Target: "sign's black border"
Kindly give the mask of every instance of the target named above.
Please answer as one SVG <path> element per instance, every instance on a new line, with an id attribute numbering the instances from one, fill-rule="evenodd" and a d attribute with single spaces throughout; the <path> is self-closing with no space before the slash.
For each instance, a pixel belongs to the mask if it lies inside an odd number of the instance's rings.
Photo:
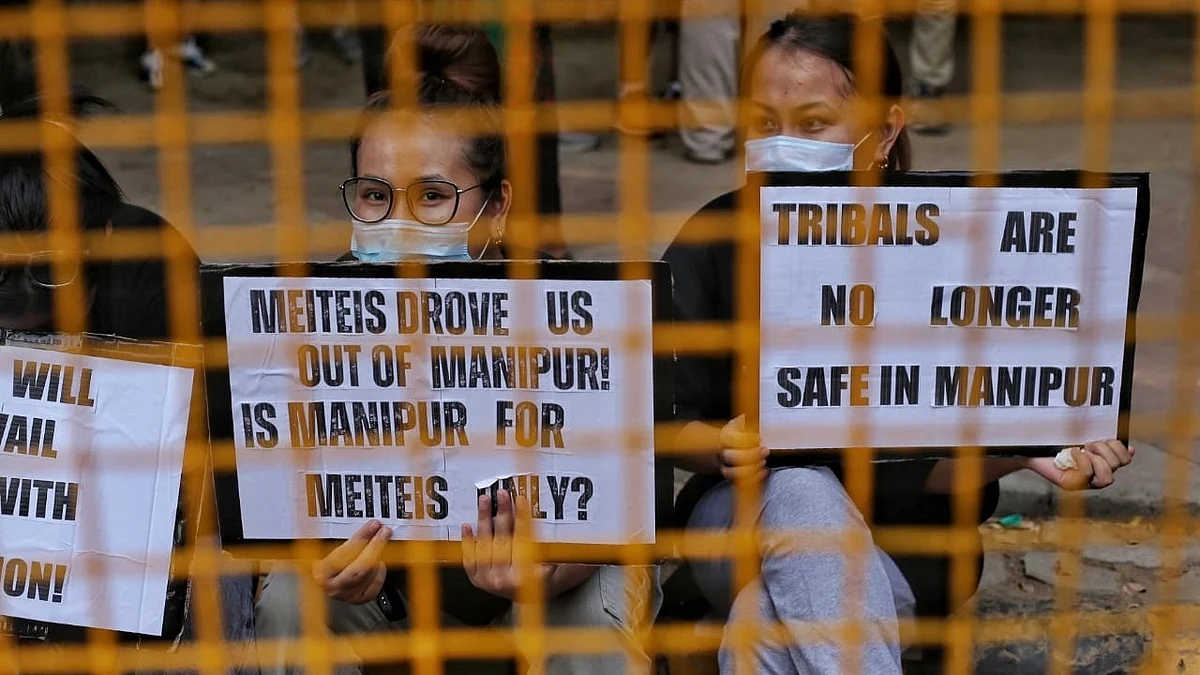
<path id="1" fill-rule="evenodd" d="M 201 319 L 205 338 L 223 345 L 226 335 L 224 285 L 225 277 L 292 277 L 394 279 L 404 278 L 593 280 L 650 280 L 652 289 L 652 318 L 656 328 L 672 322 L 671 280 L 669 266 L 661 262 L 492 261 L 383 265 L 355 262 L 291 264 L 205 264 L 201 266 Z M 223 358 L 221 365 L 207 365 L 205 375 L 219 527 L 223 547 L 236 557 L 261 558 L 264 551 L 280 549 L 287 541 L 247 539 L 243 534 L 236 457 L 233 448 L 233 425 L 229 374 Z M 655 448 L 670 439 L 661 439 L 657 424 L 674 418 L 674 387 L 673 358 L 658 356 L 655 348 L 654 368 Z M 542 558 L 586 559 L 596 561 L 616 561 L 627 547 L 609 545 L 541 544 Z M 670 526 L 673 484 L 661 461 L 655 464 L 655 521 L 657 530 Z M 459 542 L 432 542 L 435 557 L 444 560 L 458 559 Z M 397 541 L 394 550 L 403 558 L 410 544 Z M 337 545 L 339 541 L 324 541 L 316 548 L 327 551 Z M 639 267 L 647 274 L 635 274 Z"/>
<path id="2" fill-rule="evenodd" d="M 1149 224 L 1150 192 L 1150 177 L 1148 173 L 1104 173 L 1073 170 L 1021 171 L 998 173 L 942 172 L 887 172 L 871 175 L 858 172 L 786 173 L 751 174 L 751 184 L 763 187 L 922 187 L 945 188 L 984 187 L 1074 189 L 1091 188 L 1134 188 L 1137 192 L 1128 299 L 1128 315 L 1122 371 L 1122 389 L 1119 412 L 1118 437 L 1123 443 L 1129 443 L 1129 422 L 1132 400 L 1137 314 L 1142 285 Z M 778 451 L 771 465 L 801 465 L 837 461 L 845 456 L 845 449 Z M 894 447 L 872 449 L 880 459 L 948 457 L 954 455 L 955 447 L 898 448 Z M 1061 446 L 989 446 L 984 449 L 990 456 L 1043 456 L 1061 451 Z M 756 282 L 762 281 L 760 272 Z"/>

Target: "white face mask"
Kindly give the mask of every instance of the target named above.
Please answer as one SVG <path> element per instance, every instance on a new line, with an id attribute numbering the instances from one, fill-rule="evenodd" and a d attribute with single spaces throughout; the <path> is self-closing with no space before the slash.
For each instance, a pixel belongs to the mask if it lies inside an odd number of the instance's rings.
<path id="1" fill-rule="evenodd" d="M 361 261 L 376 263 L 388 263 L 415 259 L 430 262 L 457 261 L 471 261 L 476 259 L 470 255 L 469 244 L 470 232 L 486 209 L 489 200 L 485 200 L 479 212 L 470 223 L 450 223 L 438 226 L 425 225 L 417 221 L 397 219 L 388 219 L 375 223 L 366 223 L 353 219 L 351 250 L 355 258 Z M 479 256 L 486 252 L 491 238 Z"/>
<path id="2" fill-rule="evenodd" d="M 869 133 L 854 144 L 829 142 L 783 135 L 779 135 L 745 141 L 746 172 L 799 172 L 848 171 L 854 169 L 854 156 L 857 149 L 870 135 Z"/>

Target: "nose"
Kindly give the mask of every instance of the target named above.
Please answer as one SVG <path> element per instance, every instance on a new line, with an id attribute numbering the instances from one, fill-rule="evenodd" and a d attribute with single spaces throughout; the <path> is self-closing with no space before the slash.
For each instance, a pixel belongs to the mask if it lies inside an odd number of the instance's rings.
<path id="1" fill-rule="evenodd" d="M 395 189 L 392 195 L 391 208 L 387 216 L 388 219 L 408 220 L 416 220 L 409 207 L 407 191 L 400 189 Z"/>

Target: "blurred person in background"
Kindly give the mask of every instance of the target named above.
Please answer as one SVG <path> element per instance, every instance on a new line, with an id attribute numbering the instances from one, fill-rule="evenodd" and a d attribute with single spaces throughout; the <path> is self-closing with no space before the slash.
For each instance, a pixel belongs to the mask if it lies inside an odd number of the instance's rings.
<path id="1" fill-rule="evenodd" d="M 679 81 L 679 26 L 680 0 L 651 0 L 653 16 L 660 17 L 650 21 L 646 47 L 646 61 L 632 80 L 626 80 L 622 68 L 625 41 L 621 24 L 615 26 L 615 38 L 618 43 L 617 102 L 641 99 L 651 100 L 674 101 L 680 99 L 681 87 Z M 580 152 L 586 152 L 597 149 L 603 143 L 603 134 L 592 132 L 563 132 L 561 145 L 564 150 Z M 668 39 L 667 54 L 670 59 L 666 72 L 666 82 L 661 90 L 654 91 L 650 83 L 654 80 L 654 52 L 656 44 L 660 38 Z M 615 130 L 617 134 L 644 137 L 657 140 L 666 136 L 666 129 L 648 127 L 642 128 L 625 125 L 618 121 Z"/>
<path id="2" fill-rule="evenodd" d="M 362 55 L 358 34 L 345 26 L 338 26 L 330 30 L 328 34 L 339 58 L 346 64 L 355 64 L 361 59 Z M 302 70 L 310 64 L 312 56 L 311 30 L 301 27 L 297 28 L 297 67 Z"/>
<path id="3" fill-rule="evenodd" d="M 743 131 L 745 165 L 748 172 L 905 171 L 911 169 L 911 151 L 905 130 L 901 68 L 880 23 L 843 14 L 814 17 L 793 14 L 773 23 L 747 58 L 743 73 L 748 113 Z M 677 416 L 685 425 L 677 442 L 682 446 L 712 450 L 679 463 L 697 474 L 680 490 L 675 513 L 694 530 L 727 530 L 733 527 L 734 478 L 759 474 L 763 482 L 757 522 L 763 530 L 854 531 L 869 538 L 867 524 L 841 483 L 843 467 L 796 467 L 771 457 L 735 410 L 733 398 L 734 365 L 731 357 L 679 357 L 676 372 Z M 829 621 L 853 618 L 870 622 L 860 662 L 863 673 L 900 673 L 901 659 L 895 620 L 903 616 L 946 617 L 955 610 L 948 593 L 950 561 L 946 556 L 894 557 L 871 546 L 864 564 L 859 604 L 848 606 L 846 557 L 840 553 L 764 551 L 759 579 L 743 589 L 733 586 L 730 561 L 694 560 L 688 562 L 697 588 L 714 611 L 731 619 L 753 614 L 766 621 Z M 998 503 L 1000 477 L 1028 468 L 1062 489 L 1071 489 L 1071 478 L 1049 457 L 985 458 L 981 484 L 954 481 L 957 460 L 914 460 L 874 464 L 872 524 L 945 527 L 953 523 L 954 491 L 965 490 L 981 504 L 976 523 L 986 521 Z M 758 192 L 742 189 L 716 198 L 688 222 L 663 257 L 672 267 L 676 322 L 731 322 L 735 316 L 734 238 L 739 203 L 749 199 L 757 213 Z M 755 672 L 841 674 L 844 656 L 833 637 L 782 644 L 766 638 L 754 646 Z M 1134 452 L 1116 439 L 1089 442 L 1075 454 L 1079 470 L 1095 489 L 1112 484 L 1116 470 L 1131 462 Z M 864 107 L 879 98 L 856 90 L 855 32 L 869 30 L 884 46 L 883 103 L 876 108 Z M 941 651 L 920 653 L 919 672 L 941 672 Z M 694 243 L 711 240 L 712 217 L 728 223 L 728 237 L 709 243 Z M 733 673 L 734 658 L 727 644 L 720 653 L 721 673 Z M 978 581 L 980 543 L 976 532 L 974 569 Z"/>
<path id="4" fill-rule="evenodd" d="M 415 31 L 418 71 L 413 82 L 395 84 L 415 88 L 417 110 L 394 108 L 389 90 L 373 95 L 351 149 L 351 176 L 341 187 L 352 225 L 350 253 L 342 259 L 391 264 L 401 260 L 442 261 L 500 260 L 508 257 L 503 239 L 514 194 L 506 172 L 506 146 L 500 123 L 499 64 L 495 50 L 482 29 L 428 25 Z M 656 567 L 619 567 L 608 565 L 537 565 L 536 578 L 545 590 L 547 625 L 606 628 L 620 635 L 625 648 L 613 653 L 557 654 L 547 657 L 545 672 L 555 675 L 577 674 L 648 673 L 651 662 L 632 637 L 640 603 L 649 603 L 652 617 L 660 601 Z M 491 497 L 480 497 L 476 523 L 462 525 L 463 564 L 441 566 L 438 571 L 441 614 L 446 625 L 511 625 L 522 608 L 515 601 L 519 586 L 510 543 L 522 527 L 530 527 L 527 502 L 500 490 L 493 518 Z M 328 628 L 336 635 L 405 631 L 408 627 L 409 606 L 407 569 L 386 567 L 380 556 L 393 530 L 373 520 L 311 569 L 313 578 L 328 598 Z M 257 605 L 258 634 L 271 638 L 294 638 L 302 636 L 299 575 L 282 565 L 266 576 Z M 294 672 L 297 654 L 281 643 L 276 653 L 268 656 L 274 672 Z M 512 672 L 511 662 L 454 664 L 449 672 Z M 463 113 L 489 131 L 468 135 L 439 113 Z M 357 663 L 338 666 L 337 673 L 358 673 L 361 667 Z"/>
<path id="5" fill-rule="evenodd" d="M 762 15 L 743 19 L 743 3 L 738 0 L 681 0 L 678 65 L 680 93 L 683 104 L 680 134 L 687 160 L 706 165 L 727 162 L 735 153 L 735 128 L 737 120 L 738 75 L 742 54 L 742 32 L 748 29 L 752 36 L 768 24 L 768 19 L 808 5 L 808 0 L 764 0 L 761 4 Z"/>
<path id="6" fill-rule="evenodd" d="M 345 24 L 336 26 L 328 31 L 328 35 L 340 59 L 348 65 L 359 62 L 362 57 L 362 51 L 358 27 L 352 26 L 352 21 Z M 301 25 L 297 29 L 297 68 L 302 69 L 307 67 L 311 60 L 312 52 L 310 37 L 314 31 Z M 345 16 L 353 18 L 356 8 L 354 0 L 345 0 Z"/>
<path id="7" fill-rule="evenodd" d="M 168 56 L 179 59 L 185 71 L 190 74 L 200 76 L 209 76 L 217 70 L 217 64 L 209 58 L 201 47 L 196 37 L 189 35 L 173 48 L 169 50 L 154 48 L 149 40 L 145 41 L 141 54 L 138 60 L 139 78 L 143 85 L 152 91 L 158 91 L 163 87 L 166 66 L 164 60 Z"/>
<path id="8" fill-rule="evenodd" d="M 78 142 L 64 121 L 45 120 L 41 134 L 62 134 L 73 149 L 72 169 L 68 174 L 52 173 L 41 151 L 0 151 L 0 233 L 8 235 L 41 235 L 49 229 L 51 184 L 68 184 L 77 196 L 78 226 L 83 234 L 104 234 L 87 254 L 76 274 L 67 278 L 52 273 L 51 264 L 55 251 L 3 253 L 0 269 L 0 329 L 43 332 L 61 332 L 55 317 L 64 287 L 79 286 L 85 304 L 71 310 L 82 317 L 86 332 L 149 340 L 171 341 L 170 315 L 177 310 L 167 283 L 167 262 L 160 258 L 114 260 L 112 234 L 151 229 L 184 253 L 182 262 L 194 275 L 199 261 L 180 233 L 152 212 L 127 203 L 119 186 L 95 154 Z M 0 122 L 41 119 L 42 110 L 33 65 L 25 48 L 0 42 Z M 194 633 L 193 618 L 188 605 L 189 585 L 187 570 L 172 565 L 172 578 L 165 601 L 164 628 L 161 638 L 119 633 L 118 640 L 150 649 L 166 650 L 179 640 L 191 640 Z M 248 577 L 222 576 L 219 588 L 224 636 L 239 652 L 253 650 L 252 580 Z M 56 643 L 84 643 L 89 629 L 27 620 L 13 620 L 16 635 Z M 190 542 L 189 530 L 195 531 L 182 490 L 173 544 L 178 547 Z M 74 116 L 106 103 L 77 89 L 68 95 Z M 241 675 L 256 675 L 257 667 L 245 664 L 229 671 Z M 239 654 L 251 664 L 254 655 Z"/>
<path id="9" fill-rule="evenodd" d="M 918 0 L 913 20 L 913 32 L 910 47 L 911 72 L 915 83 L 914 97 L 909 106 L 909 126 L 913 131 L 923 134 L 943 134 L 950 128 L 941 103 L 945 90 L 953 78 L 955 63 L 955 40 L 957 20 L 957 0 Z"/>
<path id="10" fill-rule="evenodd" d="M 208 57 L 196 36 L 186 32 L 179 43 L 171 47 L 155 44 L 156 37 L 149 35 L 143 40 L 141 54 L 138 60 L 139 78 L 143 85 L 152 91 L 158 91 L 162 87 L 166 68 L 164 58 L 178 58 L 185 72 L 191 75 L 202 76 L 209 76 L 217 70 L 217 64 Z M 180 9 L 183 25 L 188 25 L 197 5 L 201 0 L 182 0 Z"/>

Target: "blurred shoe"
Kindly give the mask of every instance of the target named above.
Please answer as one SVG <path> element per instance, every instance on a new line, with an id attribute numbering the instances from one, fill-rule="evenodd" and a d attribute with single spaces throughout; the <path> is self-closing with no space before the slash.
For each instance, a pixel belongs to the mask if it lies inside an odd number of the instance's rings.
<path id="1" fill-rule="evenodd" d="M 139 78 L 143 85 L 153 91 L 157 91 L 161 89 L 163 85 L 163 73 L 164 69 L 162 52 L 155 50 L 148 50 L 142 54 L 139 60 Z"/>
<path id="2" fill-rule="evenodd" d="M 572 152 L 589 152 L 596 149 L 601 145 L 601 135 L 581 132 L 565 132 L 559 134 L 559 145 L 561 150 Z"/>
<path id="3" fill-rule="evenodd" d="M 358 34 L 344 27 L 338 27 L 333 29 L 331 36 L 338 50 L 340 57 L 348 64 L 352 64 L 360 61 L 362 57 L 362 52 L 361 45 Z"/>
<path id="4" fill-rule="evenodd" d="M 940 87 L 935 88 L 920 84 L 916 96 L 910 103 L 908 112 L 910 129 L 919 134 L 932 135 L 938 135 L 946 133 L 950 126 L 946 118 L 943 100 L 944 89 Z"/>
<path id="5" fill-rule="evenodd" d="M 689 149 L 685 151 L 685 159 L 690 162 L 698 164 L 713 165 L 721 164 L 730 160 L 733 156 L 734 152 L 732 148 L 727 150 L 716 153 L 698 153 Z"/>
<path id="6" fill-rule="evenodd" d="M 185 68 L 191 73 L 205 76 L 210 75 L 217 70 L 216 64 L 208 58 L 198 45 L 194 38 L 189 37 L 179 48 L 178 55 Z"/>

